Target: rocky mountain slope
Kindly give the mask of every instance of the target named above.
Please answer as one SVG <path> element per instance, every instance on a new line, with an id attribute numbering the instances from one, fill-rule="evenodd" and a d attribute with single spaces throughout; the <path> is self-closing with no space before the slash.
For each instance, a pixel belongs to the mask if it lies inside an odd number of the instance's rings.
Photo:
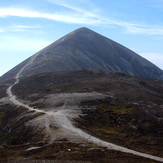
<path id="1" fill-rule="evenodd" d="M 33 63 L 26 67 L 22 74 L 24 77 L 45 72 L 62 71 L 70 71 L 77 70 L 85 68 L 85 69 L 92 68 L 99 68 L 112 71 L 125 73 L 126 74 L 148 78 L 154 78 L 163 80 L 163 71 L 147 60 L 125 47 L 87 28 L 80 28 L 70 33 L 42 50 L 35 54 L 37 56 Z M 30 58 L 25 61 L 13 69 L 3 76 L 1 77 L 1 81 L 12 77 L 20 70 L 22 66 L 28 62 Z"/>

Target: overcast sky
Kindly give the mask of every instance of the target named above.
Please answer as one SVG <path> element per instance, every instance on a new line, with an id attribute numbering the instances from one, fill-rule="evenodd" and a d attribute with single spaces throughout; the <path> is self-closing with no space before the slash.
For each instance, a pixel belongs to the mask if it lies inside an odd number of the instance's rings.
<path id="1" fill-rule="evenodd" d="M 49 44 L 55 41 L 66 34 L 80 27 L 87 27 L 125 46 L 146 58 L 162 69 L 163 69 L 163 0 L 0 0 L 0 76 L 15 66 L 22 61 L 29 57 Z"/>

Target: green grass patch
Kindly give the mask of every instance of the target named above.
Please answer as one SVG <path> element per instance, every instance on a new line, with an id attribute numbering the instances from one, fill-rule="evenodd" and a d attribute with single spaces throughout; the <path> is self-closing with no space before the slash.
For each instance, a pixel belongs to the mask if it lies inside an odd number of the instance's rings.
<path id="1" fill-rule="evenodd" d="M 135 109 L 130 107 L 128 108 L 129 107 L 117 106 L 108 106 L 105 104 L 100 104 L 99 107 L 101 110 L 107 112 L 108 111 L 118 114 L 128 114 L 133 112 L 134 110 Z"/>

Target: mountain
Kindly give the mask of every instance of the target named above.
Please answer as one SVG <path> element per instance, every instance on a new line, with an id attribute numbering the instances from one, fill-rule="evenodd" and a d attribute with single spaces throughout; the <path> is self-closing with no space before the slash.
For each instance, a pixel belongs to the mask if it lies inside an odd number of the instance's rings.
<path id="1" fill-rule="evenodd" d="M 119 44 L 91 30 L 86 28 L 81 28 L 72 32 L 35 54 L 35 58 L 32 63 L 24 69 L 22 74 L 26 77 L 32 75 L 46 72 L 61 71 L 71 71 L 83 69 L 92 69 L 97 68 L 114 71 L 115 72 L 120 72 L 125 74 L 147 78 L 153 78 L 163 80 L 163 71 L 147 60 L 143 58 L 134 52 Z M 11 78 L 20 70 L 22 66 L 28 62 L 32 58 L 29 58 L 7 73 L 1 77 L 1 81 L 6 79 Z"/>
<path id="2" fill-rule="evenodd" d="M 130 162 L 134 163 L 141 162 L 146 163 L 163 162 L 163 153 L 162 149 L 163 135 L 163 81 L 155 79 L 161 79 L 162 71 L 152 64 L 135 53 L 113 41 L 90 30 L 85 28 L 81 28 L 60 39 L 34 55 L 17 66 L 0 78 L 0 162 L 21 162 L 25 163 L 34 162 L 46 163 L 51 162 L 75 162 L 79 161 L 107 163 L 107 162 L 114 163 L 114 162 L 121 163 Z"/>

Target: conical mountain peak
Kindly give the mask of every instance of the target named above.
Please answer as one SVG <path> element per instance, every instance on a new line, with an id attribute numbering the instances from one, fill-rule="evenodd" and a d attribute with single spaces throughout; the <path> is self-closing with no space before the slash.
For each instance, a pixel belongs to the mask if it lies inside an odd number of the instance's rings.
<path id="1" fill-rule="evenodd" d="M 88 28 L 84 27 L 80 28 L 76 30 L 75 30 L 63 37 L 56 42 L 69 41 L 70 40 L 71 42 L 71 39 L 79 39 L 80 40 L 85 39 L 89 40 L 91 37 L 95 37 L 96 35 L 100 35 L 98 34 L 97 33 L 93 31 Z"/>
<path id="2" fill-rule="evenodd" d="M 21 75 L 25 77 L 41 73 L 57 71 L 70 71 L 84 69 L 103 69 L 118 72 L 124 73 L 130 75 L 138 76 L 148 78 L 154 78 L 163 80 L 163 71 L 147 60 L 125 47 L 87 28 L 83 27 L 76 30 L 68 34 L 50 45 L 42 50 L 35 54 L 35 58 L 23 71 Z M 18 72 L 22 65 L 30 61 L 33 56 L 10 71 L 1 78 L 1 80 L 4 79 L 14 77 L 15 73 Z"/>
<path id="3" fill-rule="evenodd" d="M 73 32 L 88 32 L 93 31 L 86 27 L 82 27 L 78 29 Z"/>

